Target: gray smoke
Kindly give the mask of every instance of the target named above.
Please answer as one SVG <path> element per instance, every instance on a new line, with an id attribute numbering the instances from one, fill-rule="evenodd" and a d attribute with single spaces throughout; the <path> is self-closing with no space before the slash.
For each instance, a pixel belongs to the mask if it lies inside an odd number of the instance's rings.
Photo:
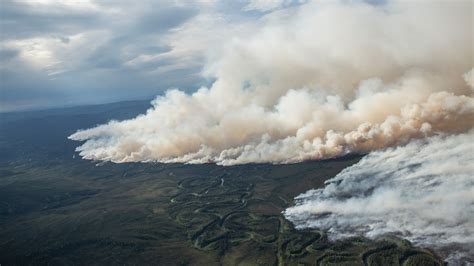
<path id="1" fill-rule="evenodd" d="M 327 181 L 323 189 L 310 190 L 296 198 L 296 206 L 287 209 L 283 214 L 299 228 L 314 227 L 329 230 L 331 238 L 339 238 L 357 235 L 364 235 L 371 238 L 390 233 L 406 238 L 417 244 L 436 249 L 454 262 L 467 261 L 474 262 L 474 131 L 464 134 L 449 136 L 438 136 L 423 140 L 414 141 L 404 147 L 392 148 L 382 151 L 373 152 L 366 156 L 358 163 L 344 170 L 335 177 Z M 456 253 L 449 249 L 453 247 Z"/>

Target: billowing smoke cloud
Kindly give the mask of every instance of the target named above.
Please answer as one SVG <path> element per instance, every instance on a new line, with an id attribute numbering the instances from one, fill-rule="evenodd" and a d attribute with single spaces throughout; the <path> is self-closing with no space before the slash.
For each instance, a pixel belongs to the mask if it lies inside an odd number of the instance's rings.
<path id="1" fill-rule="evenodd" d="M 175 89 L 153 101 L 153 107 L 145 114 L 126 121 L 115 121 L 73 134 L 70 139 L 85 141 L 78 149 L 82 158 L 118 162 L 148 161 L 202 163 L 211 161 L 224 165 L 257 162 L 285 163 L 339 156 L 351 152 L 365 152 L 406 143 L 411 139 L 420 138 L 438 133 L 456 133 L 468 131 L 473 125 L 474 118 L 473 79 L 473 50 L 472 1 L 398 1 L 376 6 L 360 2 L 317 2 L 275 11 L 260 20 L 251 33 L 236 36 L 210 56 L 204 73 L 216 81 L 208 88 L 202 88 L 190 95 Z"/>
<path id="2" fill-rule="evenodd" d="M 440 253 L 449 256 L 448 260 L 455 261 L 457 266 L 462 261 L 474 262 L 474 137 L 474 131 L 464 134 L 449 136 L 439 136 L 412 142 L 406 146 L 370 153 L 358 163 L 344 170 L 334 178 L 327 181 L 325 188 L 308 191 L 296 198 L 296 206 L 289 208 L 285 211 L 285 216 L 299 228 L 313 227 L 328 229 L 332 238 L 338 238 L 363 234 L 369 237 L 375 237 L 388 233 L 393 233 L 417 243 L 437 249 Z"/>

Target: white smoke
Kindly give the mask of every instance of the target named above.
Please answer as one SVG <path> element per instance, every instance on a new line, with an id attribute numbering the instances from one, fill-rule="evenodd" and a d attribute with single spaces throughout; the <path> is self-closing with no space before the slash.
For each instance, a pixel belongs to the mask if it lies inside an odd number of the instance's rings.
<path id="1" fill-rule="evenodd" d="M 153 108 L 137 118 L 120 122 L 116 121 L 90 129 L 82 130 L 70 136 L 72 140 L 86 141 L 77 149 L 83 158 L 119 162 L 147 161 L 201 163 L 212 161 L 224 165 L 258 162 L 284 163 L 335 157 L 351 152 L 367 152 L 385 147 L 403 144 L 414 138 L 421 138 L 441 132 L 450 133 L 465 132 L 471 128 L 474 117 L 474 100 L 472 96 L 472 75 L 473 57 L 472 1 L 393 1 L 377 6 L 351 1 L 332 2 L 318 1 L 291 8 L 272 12 L 256 24 L 252 34 L 236 35 L 211 56 L 204 72 L 217 80 L 208 88 L 202 88 L 191 95 L 174 89 L 153 101 Z"/>
<path id="2" fill-rule="evenodd" d="M 287 209 L 284 213 L 287 219 L 293 222 L 297 228 L 315 227 L 329 230 L 332 237 L 337 238 L 358 235 L 365 235 L 372 238 L 387 233 L 393 233 L 419 244 L 437 249 L 441 254 L 450 255 L 452 260 L 461 261 L 474 261 L 474 131 L 464 134 L 449 136 L 438 136 L 423 140 L 415 141 L 403 147 L 389 149 L 370 153 L 358 163 L 344 170 L 335 177 L 327 181 L 323 189 L 310 190 L 296 198 L 296 206 Z M 465 253 L 453 254 L 453 249 Z"/>

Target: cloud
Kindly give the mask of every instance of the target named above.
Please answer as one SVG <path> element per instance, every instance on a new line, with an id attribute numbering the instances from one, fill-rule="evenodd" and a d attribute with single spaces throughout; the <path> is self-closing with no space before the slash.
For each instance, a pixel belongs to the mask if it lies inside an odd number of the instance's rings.
<path id="1" fill-rule="evenodd" d="M 456 265 L 463 261 L 474 262 L 474 253 L 472 249 L 474 242 L 474 187 L 472 174 L 474 170 L 474 131 L 467 133 L 449 136 L 438 136 L 423 140 L 412 142 L 405 146 L 371 153 L 363 158 L 360 162 L 344 170 L 335 177 L 327 181 L 325 188 L 311 190 L 296 197 L 296 205 L 284 211 L 285 217 L 294 223 L 297 228 L 319 228 L 328 230 L 332 238 L 338 238 L 359 235 L 363 235 L 373 238 L 389 233 L 397 235 L 424 246 L 434 248 Z"/>
<path id="2" fill-rule="evenodd" d="M 256 10 L 259 11 L 266 12 L 264 11 L 269 11 L 286 6 L 290 5 L 293 1 L 291 0 L 250 0 L 243 8 L 243 10 L 248 11 Z"/>
<path id="3" fill-rule="evenodd" d="M 90 2 L 86 1 L 22 1 L 4 0 L 1 6 L 2 40 L 11 39 L 24 39 L 36 37 L 43 35 L 68 34 L 73 34 L 83 30 L 97 25 L 103 23 L 101 13 L 97 6 Z"/>
<path id="4" fill-rule="evenodd" d="M 147 161 L 201 163 L 212 161 L 224 165 L 258 162 L 286 163 L 312 159 L 330 158 L 353 152 L 368 152 L 386 147 L 405 144 L 411 139 L 429 136 L 440 133 L 458 133 L 470 130 L 474 116 L 474 101 L 471 88 L 464 78 L 465 73 L 472 69 L 472 52 L 473 40 L 471 2 L 390 2 L 383 5 L 372 5 L 362 2 L 342 2 L 309 3 L 289 9 L 270 13 L 258 21 L 232 30 L 225 45 L 213 46 L 209 55 L 203 74 L 215 82 L 209 87 L 203 87 L 190 95 L 175 89 L 153 101 L 154 107 L 145 114 L 130 120 L 111 123 L 76 132 L 69 138 L 85 142 L 77 149 L 84 158 L 117 162 Z M 175 46 L 160 56 L 186 55 L 188 50 Z M 182 32 L 192 32 L 193 25 L 185 23 L 178 29 Z M 229 36 L 224 29 L 222 35 Z M 198 15 L 195 20 L 204 19 Z"/>
<path id="5" fill-rule="evenodd" d="M 54 106 L 65 104 L 77 104 L 115 101 L 134 98 L 151 98 L 169 88 L 181 86 L 189 90 L 193 90 L 208 82 L 199 75 L 205 57 L 190 36 L 186 36 L 181 32 L 186 30 L 182 25 L 198 16 L 218 17 L 221 13 L 208 1 L 183 4 L 178 1 L 148 1 L 138 5 L 125 1 L 8 1 L 2 1 L 0 21 L 2 28 L 0 63 L 2 96 L 0 99 L 1 111 L 17 110 L 27 108 Z M 213 40 L 219 39 L 219 35 L 209 34 L 214 31 L 211 26 L 203 25 L 203 31 L 197 29 L 193 32 L 200 35 L 200 47 L 209 47 L 206 36 Z M 155 58 L 150 62 L 141 58 Z M 182 58 L 183 52 L 187 50 L 188 54 Z"/>

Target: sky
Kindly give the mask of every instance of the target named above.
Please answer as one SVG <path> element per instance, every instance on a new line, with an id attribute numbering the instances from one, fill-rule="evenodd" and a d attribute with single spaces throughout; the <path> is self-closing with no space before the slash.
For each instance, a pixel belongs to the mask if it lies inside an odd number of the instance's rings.
<path id="1" fill-rule="evenodd" d="M 299 1 L 278 0 L 272 1 L 253 0 L 231 1 L 204 0 L 200 1 L 169 0 L 130 1 L 124 0 L 1 0 L 0 5 L 0 89 L 0 112 L 63 106 L 100 103 L 139 99 L 151 99 L 171 88 L 179 88 L 188 92 L 213 82 L 212 78 L 203 74 L 203 67 L 214 51 L 222 49 L 226 39 L 249 30 L 270 14 L 299 5 Z"/>

